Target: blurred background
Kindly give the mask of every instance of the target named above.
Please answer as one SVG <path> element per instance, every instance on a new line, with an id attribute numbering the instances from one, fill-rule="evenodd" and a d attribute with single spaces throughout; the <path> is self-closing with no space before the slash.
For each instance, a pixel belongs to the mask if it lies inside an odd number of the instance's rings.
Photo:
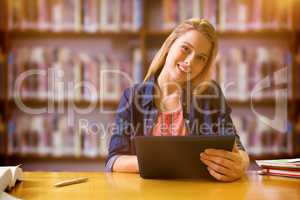
<path id="1" fill-rule="evenodd" d="M 232 118 L 243 143 L 252 159 L 264 159 L 300 157 L 300 83 L 298 79 L 300 75 L 300 0 L 119 0 L 1 0 L 0 28 L 0 141 L 1 165 L 12 165 L 23 164 L 24 170 L 89 171 L 102 171 L 106 157 L 114 117 L 123 89 L 135 83 L 142 81 L 152 59 L 172 29 L 182 20 L 193 17 L 207 19 L 216 27 L 219 37 L 219 52 L 215 63 L 216 69 L 213 78 L 220 84 L 232 110 Z"/>

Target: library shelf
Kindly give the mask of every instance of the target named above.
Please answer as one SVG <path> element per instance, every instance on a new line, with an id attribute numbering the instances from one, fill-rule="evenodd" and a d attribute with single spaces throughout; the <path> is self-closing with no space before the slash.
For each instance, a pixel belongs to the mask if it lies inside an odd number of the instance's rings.
<path id="1" fill-rule="evenodd" d="M 275 106 L 275 100 L 273 99 L 265 98 L 267 99 L 252 100 L 254 101 L 248 100 L 239 100 L 231 99 L 227 99 L 228 104 L 232 106 L 251 106 L 251 102 L 253 106 L 262 106 L 271 107 Z"/>
<path id="2" fill-rule="evenodd" d="M 292 37 L 296 35 L 297 31 L 289 30 L 247 30 L 243 31 L 237 30 L 227 30 L 223 31 L 217 30 L 218 36 L 222 38 L 236 38 L 234 39 L 241 37 L 241 38 L 245 37 L 262 38 L 287 38 L 291 39 Z M 171 32 L 172 31 L 164 30 L 155 30 L 153 31 L 148 31 L 147 30 L 146 35 L 152 37 L 164 37 L 168 36 Z"/>
<path id="3" fill-rule="evenodd" d="M 58 156 L 51 155 L 31 154 L 13 154 L 11 155 L 7 155 L 7 159 L 11 162 L 27 163 L 42 162 L 71 162 L 69 161 L 76 162 L 95 162 L 93 161 L 99 162 L 103 162 L 105 161 L 107 157 L 105 156 L 97 156 L 93 157 L 81 155 L 81 156 L 64 155 Z M 267 153 L 269 154 L 264 153 L 262 154 L 249 154 L 250 159 L 253 160 L 275 159 L 287 158 L 291 158 L 300 157 L 300 155 L 298 154 L 278 153 L 279 154 Z"/>
<path id="4" fill-rule="evenodd" d="M 276 30 L 269 29 L 271 30 L 248 30 L 242 31 L 236 30 L 218 31 L 218 35 L 223 38 L 228 38 L 232 37 L 233 38 L 246 37 L 265 38 L 289 38 L 289 39 L 293 37 L 295 33 L 295 31 L 291 30 Z"/>
<path id="5" fill-rule="evenodd" d="M 277 154 L 271 153 L 265 153 L 261 154 L 249 154 L 250 159 L 253 160 L 259 160 L 272 159 L 276 159 L 291 158 L 300 157 L 300 155 L 298 154 L 281 153 Z"/>
<path id="6" fill-rule="evenodd" d="M 105 107 L 110 107 L 117 108 L 119 104 L 119 100 L 101 100 L 97 101 L 79 100 L 64 100 L 60 101 L 56 100 L 51 100 L 35 98 L 27 98 L 25 99 L 21 99 L 22 103 L 23 103 L 27 106 L 34 107 L 40 107 L 54 104 L 55 105 L 65 105 L 63 106 L 74 105 L 80 107 L 86 107 L 90 106 L 94 104 L 98 107 L 102 106 Z M 253 100 L 252 103 L 255 106 L 274 107 L 276 103 L 274 99 L 270 98 L 264 98 L 266 99 Z M 247 99 L 247 100 L 226 99 L 227 103 L 232 106 L 245 107 L 249 106 L 251 105 L 251 101 Z M 14 99 L 9 99 L 7 103 L 11 106 L 16 106 L 16 103 Z M 0 98 L 0 104 L 4 104 L 5 100 Z M 288 103 L 290 103 L 294 100 L 288 99 Z M 295 99 L 295 101 L 300 102 L 300 97 L 299 99 Z"/>
<path id="7" fill-rule="evenodd" d="M 46 38 L 70 38 L 77 37 L 84 38 L 93 37 L 97 38 L 110 37 L 138 37 L 141 33 L 141 31 L 98 31 L 94 32 L 78 31 L 56 31 L 58 32 L 51 31 L 31 30 L 12 30 L 7 32 L 7 34 L 13 38 L 22 38 L 26 37 L 33 38 L 31 37 Z"/>
<path id="8" fill-rule="evenodd" d="M 15 154 L 11 155 L 7 155 L 8 160 L 11 162 L 21 162 L 25 163 L 32 162 L 71 162 L 69 161 L 76 162 L 91 162 L 96 161 L 98 162 L 105 161 L 106 157 L 107 156 L 97 156 L 93 157 L 85 156 L 71 156 L 73 155 L 68 156 L 64 155 L 60 156 L 49 155 L 31 154 Z"/>
<path id="9" fill-rule="evenodd" d="M 51 105 L 58 106 L 58 105 L 63 106 L 71 106 L 75 105 L 77 107 L 87 107 L 91 106 L 102 107 L 108 107 L 117 108 L 118 104 L 119 106 L 119 101 L 117 100 L 100 100 L 96 101 L 80 100 L 61 100 L 63 101 L 53 100 L 55 101 L 45 99 L 31 98 L 27 98 L 21 100 L 24 105 L 31 107 L 43 107 Z M 9 106 L 17 106 L 16 102 L 14 99 L 10 99 L 8 100 Z"/>
<path id="10" fill-rule="evenodd" d="M 78 31 L 56 31 L 40 30 L 34 29 L 36 30 L 11 30 L 7 32 L 7 34 L 13 38 L 32 37 L 37 37 L 41 38 L 46 37 L 59 38 L 79 37 L 83 38 L 88 37 L 114 37 L 112 36 L 119 37 L 137 37 L 145 33 L 145 36 L 154 37 L 166 37 L 172 32 L 167 30 L 163 30 L 143 31 L 145 30 L 135 31 L 122 30 L 114 31 L 98 31 L 94 32 Z M 290 39 L 297 34 L 297 31 L 289 30 L 249 30 L 244 31 L 234 30 L 227 30 L 223 31 L 217 31 L 219 37 L 226 38 L 253 37 L 258 38 L 262 37 L 263 38 L 288 38 Z M 6 31 L 2 30 L 0 33 L 6 33 Z"/>

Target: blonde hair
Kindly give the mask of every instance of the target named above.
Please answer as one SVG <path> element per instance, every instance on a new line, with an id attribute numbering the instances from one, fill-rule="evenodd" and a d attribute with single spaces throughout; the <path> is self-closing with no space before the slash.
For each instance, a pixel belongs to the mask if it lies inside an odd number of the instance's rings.
<path id="1" fill-rule="evenodd" d="M 193 18 L 184 21 L 177 26 L 168 37 L 165 41 L 162 46 L 156 54 L 150 65 L 150 66 L 144 80 L 145 83 L 152 75 L 157 75 L 158 72 L 161 71 L 165 63 L 166 58 L 170 49 L 175 40 L 177 39 L 185 33 L 191 30 L 196 30 L 203 34 L 212 44 L 210 54 L 205 67 L 201 73 L 196 77 L 192 79 L 192 87 L 196 88 L 199 83 L 209 81 L 212 75 L 213 71 L 213 62 L 216 56 L 218 47 L 217 40 L 217 34 L 214 27 L 208 21 L 204 19 L 199 19 Z M 203 87 L 199 89 L 196 93 L 202 92 L 205 89 Z"/>

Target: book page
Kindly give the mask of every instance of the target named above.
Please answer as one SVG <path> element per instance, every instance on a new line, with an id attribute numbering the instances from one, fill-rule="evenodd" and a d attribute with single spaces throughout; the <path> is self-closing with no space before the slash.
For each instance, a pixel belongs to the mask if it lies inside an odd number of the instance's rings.
<path id="1" fill-rule="evenodd" d="M 8 179 L 7 183 L 6 181 L 7 186 L 11 187 L 15 186 L 16 180 L 21 180 L 22 172 L 22 168 L 21 170 L 20 165 L 16 166 L 12 166 L 0 167 L 0 178 L 2 175 L 3 174 L 7 173 L 10 175 L 3 175 L 5 176 L 9 176 L 7 177 L 2 178 L 4 179 Z M 1 179 L 1 183 L 3 182 L 2 179 L 1 177 L 0 179 Z"/>
<path id="2" fill-rule="evenodd" d="M 0 167 L 0 192 L 4 191 L 7 187 L 11 185 L 12 175 L 11 170 L 10 172 L 9 168 L 5 167 Z"/>
<path id="3" fill-rule="evenodd" d="M 11 171 L 12 175 L 12 186 L 15 186 L 17 180 L 21 180 L 23 171 L 22 168 L 19 167 L 22 165 L 19 165 L 15 166 L 9 167 Z"/>
<path id="4" fill-rule="evenodd" d="M 14 197 L 9 194 L 5 192 L 0 192 L 0 200 L 21 200 L 18 198 Z"/>

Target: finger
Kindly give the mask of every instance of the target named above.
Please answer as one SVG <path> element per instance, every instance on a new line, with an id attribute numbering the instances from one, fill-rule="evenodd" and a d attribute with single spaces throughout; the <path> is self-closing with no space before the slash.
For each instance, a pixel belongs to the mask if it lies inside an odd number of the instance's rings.
<path id="1" fill-rule="evenodd" d="M 210 174 L 211 175 L 215 178 L 220 181 L 225 181 L 223 182 L 227 181 L 231 181 L 231 178 L 228 177 L 219 173 L 208 167 L 207 166 L 208 171 Z"/>
<path id="2" fill-rule="evenodd" d="M 225 158 L 217 156 L 213 156 L 205 154 L 201 154 L 201 156 L 200 157 L 207 160 L 211 161 L 219 165 L 223 165 L 221 166 L 231 169 L 234 167 L 234 162 L 231 160 L 229 160 Z"/>
<path id="3" fill-rule="evenodd" d="M 232 176 L 234 175 L 232 171 L 232 170 L 221 165 L 219 165 L 209 160 L 203 159 L 201 159 L 202 162 L 209 167 L 215 171 L 221 174 L 228 176 Z"/>
<path id="4" fill-rule="evenodd" d="M 238 149 L 236 144 L 234 144 L 232 152 L 239 153 L 239 149 Z"/>
<path id="5" fill-rule="evenodd" d="M 210 156 L 217 156 L 221 157 L 226 158 L 233 161 L 237 159 L 237 157 L 236 153 L 231 152 L 229 151 L 217 149 L 207 149 L 203 152 L 206 154 Z"/>

